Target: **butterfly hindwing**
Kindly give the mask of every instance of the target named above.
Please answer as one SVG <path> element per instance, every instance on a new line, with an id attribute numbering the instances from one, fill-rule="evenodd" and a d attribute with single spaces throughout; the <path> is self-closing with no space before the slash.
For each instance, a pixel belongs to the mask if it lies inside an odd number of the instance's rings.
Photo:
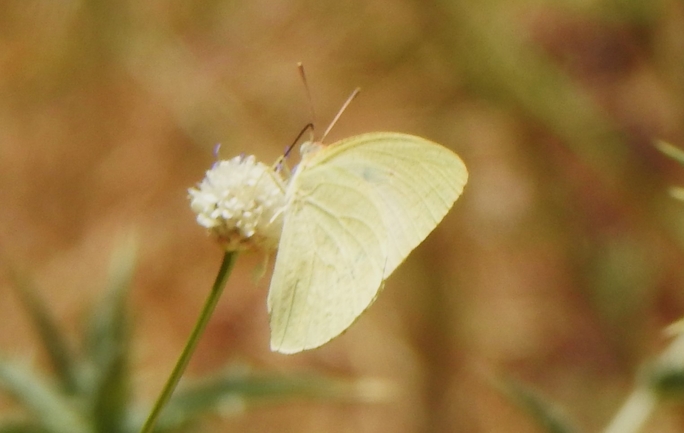
<path id="1" fill-rule="evenodd" d="M 268 300 L 271 326 L 271 346 L 273 350 L 290 353 L 320 346 L 345 330 L 372 301 L 383 279 L 383 268 L 387 254 L 387 235 L 381 223 L 381 216 L 370 196 L 358 186 L 359 179 L 352 175 L 326 170 L 318 171 L 318 167 L 311 167 L 313 176 L 307 175 L 293 178 L 294 194 L 287 209 Z"/>

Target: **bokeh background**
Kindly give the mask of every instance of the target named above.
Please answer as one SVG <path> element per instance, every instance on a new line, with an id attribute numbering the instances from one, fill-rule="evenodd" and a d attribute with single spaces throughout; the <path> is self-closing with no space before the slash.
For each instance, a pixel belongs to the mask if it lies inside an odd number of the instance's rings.
<path id="1" fill-rule="evenodd" d="M 79 328 L 84 311 L 100 296 L 109 256 L 121 234 L 135 228 L 140 242 L 140 261 L 133 290 L 135 395 L 148 405 L 160 389 L 188 335 L 221 261 L 222 252 L 194 221 L 186 194 L 213 162 L 216 143 L 223 158 L 246 152 L 267 163 L 276 160 L 312 116 L 295 63 L 304 62 L 317 114 L 317 131 L 322 131 L 355 86 L 363 90 L 330 134 L 328 141 L 370 131 L 395 131 L 421 135 L 459 152 L 470 170 L 470 181 L 450 215 L 391 278 L 377 301 L 346 334 L 320 349 L 291 357 L 269 352 L 265 298 L 269 277 L 253 278 L 262 257 L 242 256 L 188 372 L 195 376 L 237 363 L 262 371 L 285 373 L 315 371 L 342 378 L 376 378 L 395 384 L 391 400 L 374 404 L 300 401 L 251 409 L 212 424 L 216 431 L 347 432 L 541 432 L 536 423 L 495 385 L 502 377 L 524 382 L 556 403 L 584 431 L 597 431 L 606 425 L 631 390 L 640 367 L 668 344 L 661 329 L 681 316 L 684 305 L 684 205 L 668 196 L 668 186 L 684 183 L 684 169 L 652 146 L 656 138 L 684 147 L 684 3 L 674 0 L 499 0 L 229 1 L 6 0 L 0 3 L 0 244 L 2 257 L 31 272 L 67 330 Z M 0 276 L 0 348 L 5 355 L 41 362 L 42 352 L 5 276 Z M 684 412 L 672 405 L 656 412 L 647 431 L 672 432 L 684 430 Z"/>

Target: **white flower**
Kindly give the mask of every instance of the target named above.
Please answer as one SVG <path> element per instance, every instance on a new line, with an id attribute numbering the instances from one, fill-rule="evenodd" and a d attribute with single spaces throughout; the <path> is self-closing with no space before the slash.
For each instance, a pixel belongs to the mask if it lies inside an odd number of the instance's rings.
<path id="1" fill-rule="evenodd" d="M 268 250 L 276 248 L 279 240 L 282 227 L 282 216 L 285 203 L 284 182 L 278 173 L 268 166 L 255 160 L 254 156 L 239 156 L 228 160 L 218 161 L 208 172 L 197 188 L 189 188 L 190 207 L 197 215 L 197 222 L 215 236 L 226 250 L 230 251 L 256 248 Z"/>

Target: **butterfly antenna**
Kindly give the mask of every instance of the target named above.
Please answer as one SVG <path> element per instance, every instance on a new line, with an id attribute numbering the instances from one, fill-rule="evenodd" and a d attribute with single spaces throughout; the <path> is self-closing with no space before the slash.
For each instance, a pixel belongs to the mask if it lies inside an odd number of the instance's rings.
<path id="1" fill-rule="evenodd" d="M 301 130 L 295 139 L 286 149 L 282 156 L 278 158 L 276 162 L 274 167 L 276 171 L 280 171 L 286 159 L 292 151 L 294 147 L 304 134 L 308 130 L 313 130 L 313 124 L 309 123 Z"/>
<path id="2" fill-rule="evenodd" d="M 301 138 L 307 130 L 309 130 L 313 131 L 314 125 L 313 127 L 313 123 L 309 123 L 303 128 L 297 136 L 295 140 L 289 145 L 285 152 L 283 156 L 283 158 L 287 158 L 296 144 Z"/>
<path id="3" fill-rule="evenodd" d="M 306 127 L 310 126 L 311 134 L 311 141 L 315 140 L 314 139 L 314 126 L 316 122 L 316 116 L 313 101 L 306 77 L 306 76 L 302 61 L 297 63 L 299 73 L 305 88 L 307 98 L 309 105 L 311 120 L 308 126 Z M 298 140 L 301 136 L 301 133 L 298 138 Z"/>
<path id="4" fill-rule="evenodd" d="M 337 122 L 341 116 L 348 106 L 352 101 L 358 94 L 360 92 L 360 88 L 356 88 L 348 98 L 342 106 L 326 130 L 321 138 L 320 142 L 323 142 L 330 131 Z"/>

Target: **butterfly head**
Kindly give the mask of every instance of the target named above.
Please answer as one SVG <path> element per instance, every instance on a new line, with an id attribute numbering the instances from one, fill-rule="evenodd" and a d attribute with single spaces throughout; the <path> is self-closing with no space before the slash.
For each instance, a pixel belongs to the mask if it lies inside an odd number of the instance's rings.
<path id="1" fill-rule="evenodd" d="M 318 141 L 313 141 L 312 140 L 303 142 L 300 146 L 300 154 L 303 160 L 311 156 L 315 153 L 321 149 L 326 146 Z"/>

